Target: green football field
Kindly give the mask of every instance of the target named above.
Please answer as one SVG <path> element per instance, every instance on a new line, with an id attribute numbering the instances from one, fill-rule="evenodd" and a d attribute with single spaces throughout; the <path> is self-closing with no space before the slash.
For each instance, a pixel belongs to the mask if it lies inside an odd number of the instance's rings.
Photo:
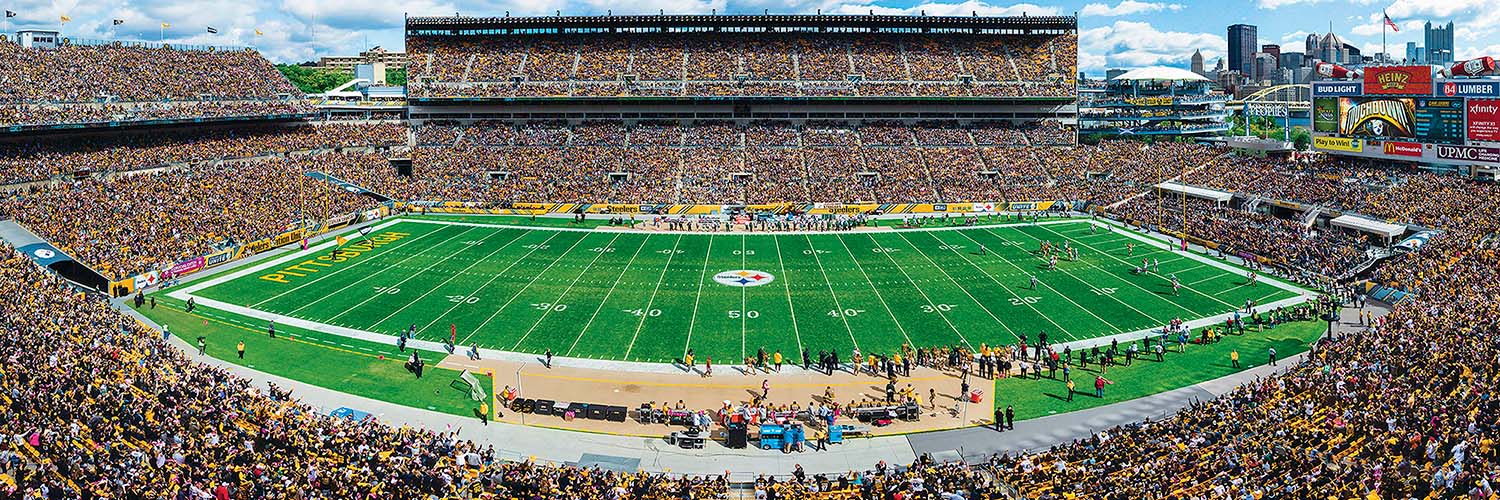
<path id="1" fill-rule="evenodd" d="M 469 218 L 466 222 L 435 217 L 405 219 L 380 225 L 364 239 L 355 234 L 338 253 L 318 248 L 225 273 L 185 289 L 201 304 L 238 313 L 253 311 L 391 336 L 415 324 L 419 340 L 444 341 L 454 328 L 459 345 L 586 358 L 657 362 L 677 361 L 689 348 L 720 363 L 738 362 L 762 347 L 798 358 L 802 349 L 892 353 L 903 344 L 924 346 L 1013 342 L 1019 335 L 1034 340 L 1044 330 L 1053 343 L 1087 339 L 1157 327 L 1172 319 L 1218 318 L 1251 300 L 1261 304 L 1297 297 L 1297 292 L 1264 283 L 1249 287 L 1242 271 L 1214 259 L 1147 246 L 1142 236 L 1092 229 L 1084 219 L 947 230 L 892 230 L 834 234 L 680 234 L 507 226 L 504 219 Z M 1039 252 L 1041 241 L 1065 242 L 1081 251 L 1078 262 L 1062 259 L 1051 272 Z M 1159 261 L 1159 272 L 1139 275 L 1130 272 L 1144 257 Z M 1168 276 L 1176 274 L 1184 289 L 1174 295 Z"/>

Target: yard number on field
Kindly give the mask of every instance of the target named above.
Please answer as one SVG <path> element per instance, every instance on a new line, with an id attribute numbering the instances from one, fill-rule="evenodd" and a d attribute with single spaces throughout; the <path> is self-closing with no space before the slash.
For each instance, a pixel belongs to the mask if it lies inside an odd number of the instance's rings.
<path id="1" fill-rule="evenodd" d="M 925 304 L 920 306 L 922 311 L 925 313 L 944 312 L 948 312 L 953 309 L 954 305 L 950 304 Z"/>
<path id="2" fill-rule="evenodd" d="M 1009 299 L 1013 306 L 1020 306 L 1025 305 L 1034 304 L 1038 303 L 1041 297 L 1031 296 L 1025 297 L 1013 297 Z"/>
<path id="3" fill-rule="evenodd" d="M 455 295 L 448 295 L 446 297 L 449 302 L 461 304 L 473 304 L 477 303 L 479 299 L 477 296 Z"/>
<path id="4" fill-rule="evenodd" d="M 734 319 L 744 318 L 751 319 L 757 319 L 761 314 L 755 310 L 729 310 L 727 312 L 729 318 Z"/>
<path id="5" fill-rule="evenodd" d="M 831 317 L 838 317 L 841 315 L 845 317 L 853 317 L 865 312 L 865 310 L 861 310 L 855 309 L 849 308 L 851 309 L 845 309 L 841 311 L 836 309 L 834 310 L 830 310 L 827 314 Z"/>
<path id="6" fill-rule="evenodd" d="M 374 288 L 375 293 L 380 294 L 398 294 L 400 291 L 400 289 L 395 287 L 386 287 L 378 286 Z"/>
<path id="7" fill-rule="evenodd" d="M 1095 288 L 1090 290 L 1097 295 L 1101 296 L 1114 294 L 1117 290 L 1117 288 L 1109 287 L 1111 288 Z"/>
<path id="8" fill-rule="evenodd" d="M 548 311 L 561 312 L 567 309 L 568 305 L 564 304 L 542 303 L 534 303 L 529 305 L 537 310 Z"/>
<path id="9" fill-rule="evenodd" d="M 647 317 L 659 317 L 662 312 L 660 309 L 641 309 L 637 309 L 623 310 L 624 312 L 633 316 L 640 317 L 644 316 Z"/>

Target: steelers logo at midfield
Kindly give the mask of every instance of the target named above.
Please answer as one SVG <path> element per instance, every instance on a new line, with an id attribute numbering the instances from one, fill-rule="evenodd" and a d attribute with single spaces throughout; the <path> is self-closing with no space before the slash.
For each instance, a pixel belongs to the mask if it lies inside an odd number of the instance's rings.
<path id="1" fill-rule="evenodd" d="M 763 285 L 774 281 L 774 276 L 769 273 L 755 270 L 734 270 L 732 271 L 723 271 L 713 276 L 714 281 L 720 284 L 733 287 L 751 287 Z"/>
<path id="2" fill-rule="evenodd" d="M 55 252 L 44 248 L 36 249 L 33 253 L 35 256 L 41 259 L 50 259 L 56 256 Z"/>

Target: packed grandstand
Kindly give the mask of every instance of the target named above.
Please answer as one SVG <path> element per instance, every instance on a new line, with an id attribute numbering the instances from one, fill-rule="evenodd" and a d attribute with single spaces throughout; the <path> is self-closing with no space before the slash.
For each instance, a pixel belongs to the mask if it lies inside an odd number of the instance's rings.
<path id="1" fill-rule="evenodd" d="M 1385 260 L 1362 277 L 1412 294 L 1376 326 L 1322 338 L 1301 362 L 1170 416 L 1100 430 L 1091 438 L 963 461 L 888 464 L 874 455 L 860 469 L 746 479 L 655 470 L 623 472 L 526 460 L 455 432 L 328 416 L 277 387 L 207 363 L 106 301 L 109 290 L 83 291 L 8 245 L 0 259 L 0 313 L 5 362 L 0 368 L 0 491 L 7 498 L 1042 498 L 1491 498 L 1498 465 L 1495 336 L 1500 315 L 1500 187 L 1404 165 L 1315 155 L 1269 158 L 1242 156 L 1215 144 L 1161 140 L 1081 143 L 1066 117 L 817 119 L 744 117 L 599 119 L 477 118 L 428 101 L 427 119 L 278 119 L 249 126 L 226 122 L 189 130 L 166 127 L 47 135 L 13 134 L 0 140 L 0 213 L 112 282 L 170 269 L 177 262 L 400 201 L 503 209 L 528 203 L 761 205 L 1066 201 L 1105 217 L 1214 245 L 1220 254 L 1247 256 L 1288 279 L 1330 288 L 1368 264 L 1375 241 L 1244 207 L 1245 200 L 1285 200 L 1443 231 L 1425 248 Z M 411 36 L 413 98 L 663 96 L 838 96 L 1036 98 L 1076 97 L 1076 32 L 1054 34 L 686 33 L 532 36 Z M 42 50 L 0 42 L 0 123 L 51 126 L 107 120 L 272 115 L 307 111 L 288 82 L 259 54 L 103 45 Z M 1153 188 L 1166 179 L 1235 194 L 1233 205 L 1183 197 Z M 308 173 L 321 173 L 364 189 L 355 192 Z M 120 97 L 107 103 L 88 102 L 101 93 Z M 409 154 L 409 173 L 392 165 Z"/>

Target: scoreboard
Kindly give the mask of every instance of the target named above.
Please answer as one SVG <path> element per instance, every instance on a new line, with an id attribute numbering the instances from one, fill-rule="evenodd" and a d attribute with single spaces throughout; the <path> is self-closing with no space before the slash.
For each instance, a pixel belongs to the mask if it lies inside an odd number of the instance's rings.
<path id="1" fill-rule="evenodd" d="M 1430 66 L 1377 66 L 1366 68 L 1363 80 L 1312 81 L 1310 106 L 1314 149 L 1334 154 L 1442 165 L 1500 167 L 1500 78 L 1433 78 Z"/>
<path id="2" fill-rule="evenodd" d="M 1464 100 L 1460 98 L 1417 98 L 1414 115 L 1414 135 L 1419 141 L 1444 144 L 1463 144 L 1465 140 L 1465 127 Z"/>

